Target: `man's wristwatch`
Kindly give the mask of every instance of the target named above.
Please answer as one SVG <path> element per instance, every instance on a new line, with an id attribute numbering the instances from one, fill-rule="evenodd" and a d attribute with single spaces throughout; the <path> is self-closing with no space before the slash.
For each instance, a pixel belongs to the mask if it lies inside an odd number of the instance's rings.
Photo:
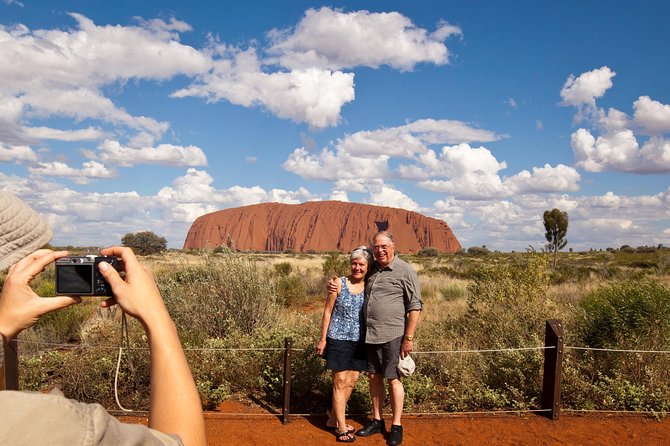
<path id="1" fill-rule="evenodd" d="M 409 341 L 413 341 L 414 339 L 414 335 L 405 335 L 405 339 Z"/>

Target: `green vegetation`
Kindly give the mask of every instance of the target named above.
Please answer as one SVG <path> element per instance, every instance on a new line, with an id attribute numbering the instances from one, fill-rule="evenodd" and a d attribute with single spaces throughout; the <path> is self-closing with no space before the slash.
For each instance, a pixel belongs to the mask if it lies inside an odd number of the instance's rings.
<path id="1" fill-rule="evenodd" d="M 645 352 L 670 350 L 670 251 L 659 247 L 650 250 L 632 248 L 559 254 L 559 268 L 550 266 L 550 253 L 496 253 L 483 247 L 454 254 L 428 252 L 402 256 L 419 270 L 425 308 L 415 341 L 417 373 L 406 379 L 406 410 L 418 412 L 529 409 L 540 407 L 545 320 L 562 319 L 566 334 L 562 400 L 566 408 L 580 409 L 652 411 L 663 415 L 670 407 L 670 355 Z M 227 398 L 250 398 L 270 407 L 280 407 L 282 398 L 284 338 L 292 337 L 292 412 L 324 413 L 329 407 L 331 380 L 323 360 L 314 354 L 328 277 L 348 273 L 348 256 L 338 253 L 305 255 L 287 254 L 264 255 L 209 251 L 197 253 L 167 253 L 142 259 L 153 272 L 184 344 L 205 407 L 211 410 Z M 98 300 L 91 298 L 79 305 L 44 318 L 36 327 L 21 334 L 20 357 L 20 386 L 27 390 L 44 390 L 58 385 L 67 396 L 114 407 L 113 380 L 120 336 L 120 311 L 99 311 Z M 119 396 L 123 406 L 140 410 L 148 406 L 148 361 L 145 335 L 137 322 L 129 318 L 129 336 L 133 350 L 124 350 L 119 380 Z M 366 377 L 362 376 L 348 405 L 351 413 L 365 413 L 370 409 Z M 50 268 L 33 283 L 40 295 L 53 295 L 53 272 Z M 642 350 L 636 353 L 590 349 Z"/>
<path id="2" fill-rule="evenodd" d="M 163 237 L 161 237 L 150 231 L 142 231 L 144 232 L 130 233 L 123 236 L 122 240 L 122 244 L 133 249 L 136 254 L 143 255 L 148 255 L 161 253 L 167 249 L 167 240 Z"/>

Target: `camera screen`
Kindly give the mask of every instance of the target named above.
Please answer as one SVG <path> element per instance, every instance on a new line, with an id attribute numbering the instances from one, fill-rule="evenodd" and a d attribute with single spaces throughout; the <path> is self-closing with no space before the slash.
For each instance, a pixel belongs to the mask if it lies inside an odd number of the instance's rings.
<path id="1" fill-rule="evenodd" d="M 93 265 L 90 264 L 86 265 L 61 265 L 56 269 L 57 273 L 57 292 L 63 294 L 75 294 L 82 293 L 89 294 L 92 292 L 93 270 Z"/>

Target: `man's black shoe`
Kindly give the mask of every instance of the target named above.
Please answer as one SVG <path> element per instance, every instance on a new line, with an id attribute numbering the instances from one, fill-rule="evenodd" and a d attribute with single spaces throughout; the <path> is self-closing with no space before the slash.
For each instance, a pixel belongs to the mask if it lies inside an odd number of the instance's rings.
<path id="1" fill-rule="evenodd" d="M 401 444 L 403 439 L 403 427 L 399 425 L 392 425 L 390 433 L 387 442 L 388 445 L 392 446 L 396 446 Z"/>
<path id="2" fill-rule="evenodd" d="M 370 423 L 356 432 L 356 436 L 366 437 L 372 435 L 376 433 L 385 433 L 385 426 L 383 420 L 373 419 Z"/>

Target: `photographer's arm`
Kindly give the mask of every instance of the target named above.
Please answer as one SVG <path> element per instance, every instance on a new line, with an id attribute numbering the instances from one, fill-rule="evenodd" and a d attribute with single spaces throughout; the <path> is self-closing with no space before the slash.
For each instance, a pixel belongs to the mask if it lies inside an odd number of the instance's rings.
<path id="1" fill-rule="evenodd" d="M 206 445 L 206 438 L 202 404 L 173 322 L 170 317 L 151 273 L 139 263 L 131 249 L 120 247 L 112 247 L 101 250 L 102 255 L 120 256 L 125 264 L 125 280 L 107 263 L 100 263 L 100 270 L 112 288 L 114 296 L 102 303 L 103 308 L 119 304 L 124 311 L 141 322 L 147 334 L 151 358 L 151 388 L 149 426 L 162 432 L 178 434 L 185 445 Z"/>

